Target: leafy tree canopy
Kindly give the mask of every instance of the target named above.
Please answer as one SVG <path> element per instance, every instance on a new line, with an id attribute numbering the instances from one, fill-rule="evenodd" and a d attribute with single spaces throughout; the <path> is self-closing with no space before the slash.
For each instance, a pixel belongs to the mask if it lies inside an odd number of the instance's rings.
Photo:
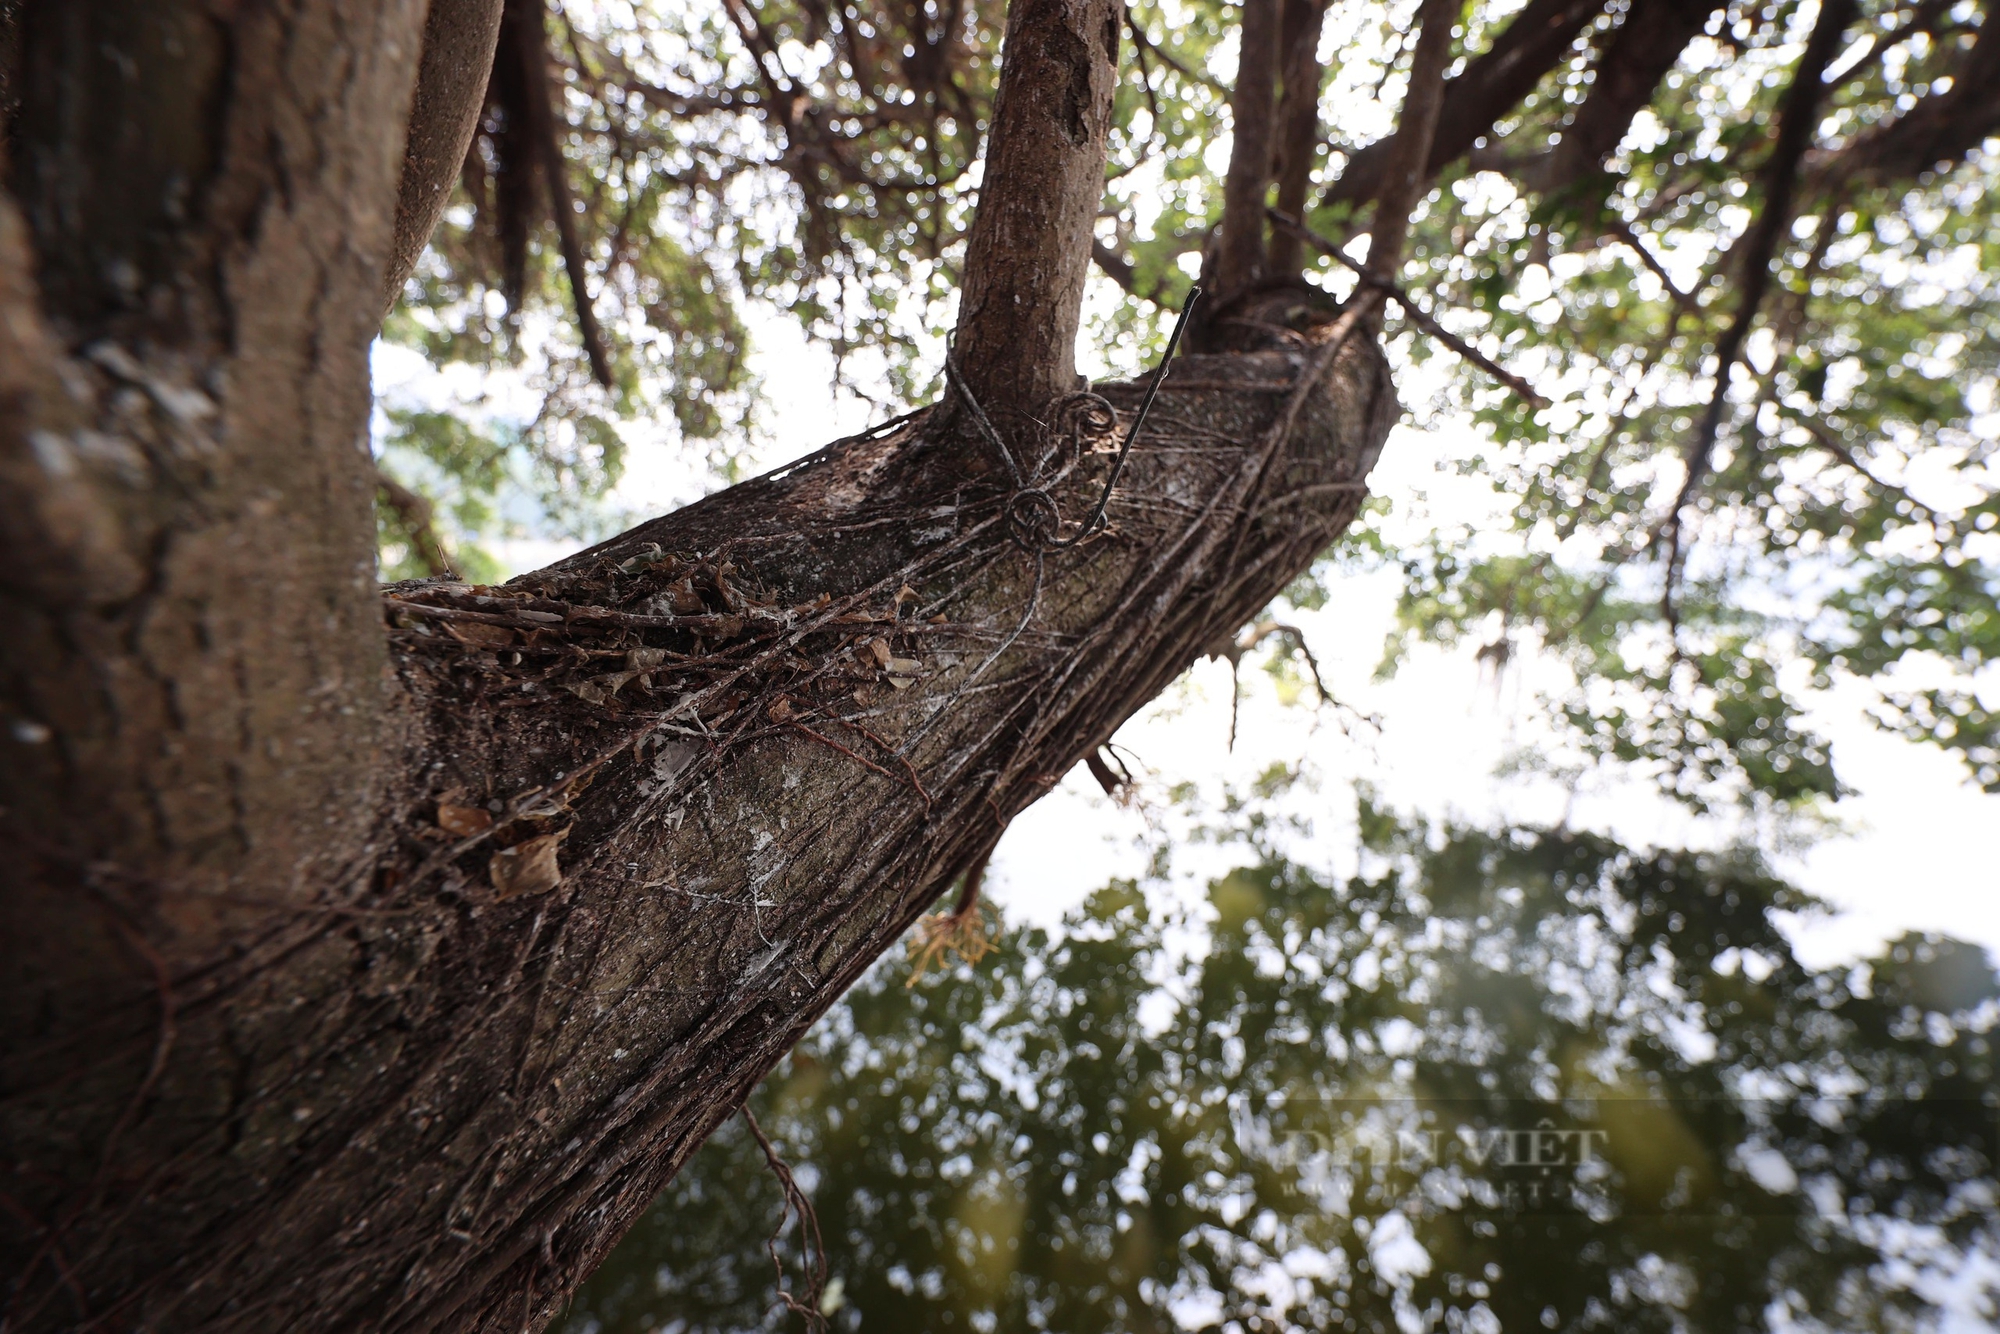
<path id="1" fill-rule="evenodd" d="M 1985 0 L 1875 0 L 1825 11 L 1818 4 L 1480 0 L 1459 28 L 1428 184 L 1400 276 L 1417 306 L 1534 385 L 1549 405 L 1534 407 L 1406 321 L 1389 332 L 1420 417 L 1469 415 L 1481 440 L 1458 464 L 1508 498 L 1507 517 L 1482 531 L 1358 529 L 1301 595 L 1319 597 L 1344 561 L 1400 566 L 1403 629 L 1384 666 L 1413 641 L 1547 648 L 1574 668 L 1578 686 L 1550 703 L 1585 756 L 1643 764 L 1684 799 L 1806 806 L 1837 791 L 1828 748 L 1800 714 L 1812 691 L 1851 676 L 1872 686 L 1883 727 L 1955 750 L 1987 789 L 2000 791 L 2000 714 L 1977 684 L 2000 646 L 1996 273 L 2000 40 Z M 477 539 L 507 506 L 575 530 L 618 477 L 628 442 L 697 448 L 728 474 L 752 437 L 759 391 L 748 369 L 749 327 L 777 311 L 838 352 L 846 381 L 891 410 L 933 394 L 992 99 L 1000 0 L 570 3 L 548 15 L 561 138 L 576 201 L 585 291 L 606 333 L 609 384 L 595 384 L 556 236 L 521 137 L 521 81 L 497 77 L 457 198 L 387 330 L 441 365 L 512 366 L 543 400 L 526 422 L 464 427 L 424 413 L 393 416 L 384 437 L 384 468 L 442 501 L 445 540 L 478 575 Z M 1087 334 L 1103 366 L 1131 373 L 1159 351 L 1160 307 L 1180 304 L 1220 216 L 1240 8 L 1203 0 L 1131 6 Z M 1307 224 L 1359 256 L 1410 53 L 1411 3 L 1300 3 L 1287 10 L 1286 42 L 1311 49 L 1318 126 L 1302 194 Z M 383 505 L 384 560 L 403 575 L 442 564 L 420 507 Z M 1783 108 L 1816 67 L 1808 124 L 1785 159 Z M 1341 295 L 1355 283 L 1346 266 L 1308 248 L 1304 279 Z M 1773 210 L 1768 264 L 1752 242 Z M 1769 291 L 1747 306 L 1739 297 L 1766 271 Z"/>

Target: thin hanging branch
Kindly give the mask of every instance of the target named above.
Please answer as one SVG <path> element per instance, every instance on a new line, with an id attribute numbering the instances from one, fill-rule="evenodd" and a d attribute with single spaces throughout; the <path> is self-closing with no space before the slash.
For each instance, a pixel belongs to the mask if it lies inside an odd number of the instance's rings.
<path id="1" fill-rule="evenodd" d="M 1249 288 L 1263 275 L 1265 245 L 1264 208 L 1271 172 L 1275 125 L 1275 96 L 1281 52 L 1280 0 L 1244 0 L 1240 34 L 1240 58 L 1231 107 L 1233 146 L 1224 186 L 1224 208 L 1214 281 L 1219 301 L 1226 303 Z"/>
<path id="2" fill-rule="evenodd" d="M 567 276 L 571 286 L 581 339 L 596 382 L 610 390 L 615 383 L 605 342 L 588 290 L 586 262 L 577 230 L 575 203 L 568 185 L 566 164 L 557 132 L 553 102 L 554 94 L 547 53 L 546 10 L 544 0 L 521 0 L 521 19 L 511 25 L 525 93 L 522 107 L 547 186 Z"/>
<path id="3" fill-rule="evenodd" d="M 1761 172 L 1763 206 L 1741 244 L 1741 294 L 1735 316 L 1716 346 L 1716 368 L 1711 396 L 1685 454 L 1686 476 L 1663 528 L 1667 544 L 1662 610 L 1671 632 L 1677 628 L 1674 594 L 1685 552 L 1682 517 L 1706 482 L 1733 372 L 1772 280 L 1772 264 L 1780 241 L 1790 223 L 1802 163 L 1812 143 L 1818 122 L 1823 76 L 1855 14 L 1856 0 L 1825 0 L 1782 104 L 1776 142 Z"/>
<path id="4" fill-rule="evenodd" d="M 1549 407 L 1549 400 L 1520 377 L 1500 366 L 1461 338 L 1449 332 L 1415 302 L 1401 286 L 1383 278 L 1343 253 L 1334 241 L 1274 208 L 1268 213 L 1278 232 L 1296 237 L 1354 271 L 1363 284 L 1394 300 L 1410 321 L 1460 356 L 1484 370 L 1536 408 Z"/>

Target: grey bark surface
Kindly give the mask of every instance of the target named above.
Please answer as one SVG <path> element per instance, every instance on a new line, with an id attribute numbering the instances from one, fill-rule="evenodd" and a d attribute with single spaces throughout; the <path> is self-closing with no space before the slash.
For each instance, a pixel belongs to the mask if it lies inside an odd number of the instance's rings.
<path id="1" fill-rule="evenodd" d="M 383 286 L 385 308 L 394 304 L 421 256 L 448 203 L 478 125 L 499 32 L 504 0 L 430 0 L 397 200 L 393 249 Z"/>
<path id="2" fill-rule="evenodd" d="M 499 588 L 373 584 L 366 356 L 387 271 L 424 15 L 416 0 L 304 0 L 213 15 L 206 4 L 48 3 L 27 9 L 22 156 L 0 211 L 0 534 L 10 571 L 0 652 L 0 1143 L 0 1265 L 9 1330 L 518 1330 L 543 1324 L 719 1120 L 1009 821 L 1210 645 L 1250 618 L 1351 521 L 1396 408 L 1382 359 L 1369 341 L 1181 360 L 1129 458 L 1100 535 L 1061 551 L 1011 519 L 1026 500 L 1053 505 L 1071 532 L 1099 497 L 1141 387 L 1072 398 L 1048 332 L 1077 311 L 994 315 L 1002 329 L 1035 322 L 1049 359 L 1006 390 L 1020 346 L 974 361 L 996 410 L 1051 424 L 1011 430 L 1019 484 L 924 412 L 642 526 L 604 546 Z M 1028 295 L 1026 260 L 1005 251 L 981 291 Z M 1087 263 L 1089 225 L 1062 213 L 1074 260 Z M 1076 106 L 1095 107 L 1092 54 Z"/>
<path id="3" fill-rule="evenodd" d="M 1102 199 L 1122 10 L 1114 0 L 1016 0 L 1009 7 L 1003 44 L 1003 69 L 984 158 L 980 203 L 967 239 L 966 274 L 960 297 L 955 345 L 969 385 L 979 401 L 1007 402 L 1031 410 L 1075 388 L 1074 348 L 1090 259 L 1089 240 Z"/>
<path id="4" fill-rule="evenodd" d="M 1281 0 L 1244 0 L 1241 25 L 1239 63 L 1231 100 L 1232 151 L 1224 183 L 1224 208 L 1214 279 L 1218 301 L 1224 304 L 1251 287 L 1263 276 L 1265 253 L 1265 213 L 1275 137 L 1276 93 L 1281 51 Z"/>

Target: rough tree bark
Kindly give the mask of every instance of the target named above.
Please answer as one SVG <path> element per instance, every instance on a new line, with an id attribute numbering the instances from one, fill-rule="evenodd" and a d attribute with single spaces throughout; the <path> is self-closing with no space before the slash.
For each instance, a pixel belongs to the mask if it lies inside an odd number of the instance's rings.
<path id="1" fill-rule="evenodd" d="M 424 29 L 420 67 L 408 121 L 409 130 L 399 187 L 393 247 L 384 283 L 384 306 L 393 305 L 421 256 L 444 211 L 476 131 L 501 25 L 503 0 L 430 0 Z"/>
<path id="2" fill-rule="evenodd" d="M 1281 35 L 1282 91 L 1277 111 L 1276 151 L 1274 155 L 1275 207 L 1289 217 L 1301 217 L 1304 213 L 1318 141 L 1318 107 L 1323 79 L 1318 50 L 1326 9 L 1325 0 L 1285 0 Z M 1295 279 L 1303 268 L 1303 246 L 1295 235 L 1274 229 L 1269 238 L 1264 272 L 1273 279 Z"/>
<path id="3" fill-rule="evenodd" d="M 425 15 L 421 0 L 38 0 L 24 10 L 19 154 L 0 213 L 0 617 L 0 868 L 1 1238 L 9 1329 L 520 1330 L 545 1321 L 715 1124 L 1013 817 L 1216 639 L 1245 622 L 1352 519 L 1395 407 L 1381 358 L 1367 339 L 1181 361 L 1110 499 L 1108 529 L 1063 548 L 1101 496 L 1140 387 L 1075 397 L 1071 354 L 1094 205 L 1116 32 L 1109 0 L 1017 4 L 958 345 L 976 394 L 1006 427 L 1014 468 L 920 412 L 500 588 L 373 584 L 366 354 L 387 274 Z M 1074 188 L 1027 200 L 1006 183 L 1055 159 Z"/>
<path id="4" fill-rule="evenodd" d="M 1004 38 L 1005 63 L 986 146 L 981 201 L 967 239 L 966 267 L 955 342 L 967 383 L 979 400 L 1009 403 L 1028 411 L 1076 388 L 1074 349 L 1090 258 L 1089 241 L 1101 200 L 1122 10 L 1114 0 L 1015 0 L 1009 7 Z"/>
<path id="5" fill-rule="evenodd" d="M 1225 302 L 1252 287 L 1263 275 L 1265 255 L 1265 217 L 1275 135 L 1275 98 L 1281 54 L 1281 0 L 1244 0 L 1237 76 L 1231 99 L 1232 153 L 1224 184 L 1224 209 L 1213 279 L 1219 300 Z"/>

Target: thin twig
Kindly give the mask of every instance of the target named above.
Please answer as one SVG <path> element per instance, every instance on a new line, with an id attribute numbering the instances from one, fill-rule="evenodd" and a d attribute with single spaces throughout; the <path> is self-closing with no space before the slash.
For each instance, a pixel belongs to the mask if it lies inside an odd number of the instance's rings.
<path id="1" fill-rule="evenodd" d="M 586 606 L 567 606 L 560 612 L 525 608 L 511 612 L 486 612 L 439 606 L 384 593 L 382 601 L 396 611 L 431 619 L 464 621 L 529 630 L 546 630 L 576 622 L 593 622 L 637 629 L 676 629 L 695 630 L 724 628 L 733 622 L 741 622 L 747 628 L 761 620 L 772 629 L 784 628 L 782 622 L 776 625 L 752 613 L 704 613 L 681 616 L 642 615 Z"/>
<path id="2" fill-rule="evenodd" d="M 1192 69 L 1152 40 L 1134 14 L 1128 8 L 1127 13 L 1128 25 L 1137 50 L 1150 53 L 1181 75 L 1218 93 L 1227 99 L 1234 90 L 1211 77 Z"/>
<path id="3" fill-rule="evenodd" d="M 1268 213 L 1275 225 L 1309 243 L 1322 252 L 1355 272 L 1362 283 L 1395 301 L 1413 323 L 1462 357 L 1480 367 L 1538 409 L 1549 407 L 1549 400 L 1520 377 L 1500 366 L 1461 338 L 1449 332 L 1415 302 L 1400 285 L 1370 272 L 1367 267 L 1346 255 L 1335 242 L 1276 209 L 1269 209 Z"/>
<path id="4" fill-rule="evenodd" d="M 1771 266 L 1791 218 L 1802 162 L 1815 137 L 1825 70 L 1856 11 L 1856 0 L 1825 0 L 1783 100 L 1774 147 L 1760 173 L 1764 196 L 1761 209 L 1742 242 L 1745 257 L 1741 273 L 1742 293 L 1735 316 L 1716 346 L 1716 370 L 1710 398 L 1685 455 L 1685 478 L 1666 521 L 1667 549 L 1660 606 L 1675 651 L 1678 655 L 1678 616 L 1674 596 L 1685 554 L 1682 516 L 1706 482 L 1735 367 L 1773 276 Z"/>
<path id="5" fill-rule="evenodd" d="M 1694 292 L 1682 291 L 1662 262 L 1644 242 L 1630 222 L 1614 215 L 1613 234 L 1640 258 L 1646 267 L 1659 279 L 1678 305 L 1692 300 Z"/>
<path id="6" fill-rule="evenodd" d="M 787 1310 L 802 1317 L 810 1334 L 828 1328 L 822 1307 L 828 1267 L 823 1239 L 813 1206 L 746 1103 L 739 1111 L 783 1190 L 786 1212 L 796 1211 L 800 1220 L 806 1286 L 803 1302 L 786 1288 L 784 1266 L 777 1246 L 784 1230 L 785 1214 L 781 1213 L 778 1224 L 765 1246 L 776 1271 L 778 1297 Z"/>
<path id="7" fill-rule="evenodd" d="M 835 718 L 840 722 L 865 736 L 884 752 L 893 756 L 906 769 L 911 785 L 924 801 L 927 809 L 933 806 L 933 799 L 924 787 L 913 764 L 907 757 L 898 752 L 882 737 L 864 725 L 850 718 Z"/>

